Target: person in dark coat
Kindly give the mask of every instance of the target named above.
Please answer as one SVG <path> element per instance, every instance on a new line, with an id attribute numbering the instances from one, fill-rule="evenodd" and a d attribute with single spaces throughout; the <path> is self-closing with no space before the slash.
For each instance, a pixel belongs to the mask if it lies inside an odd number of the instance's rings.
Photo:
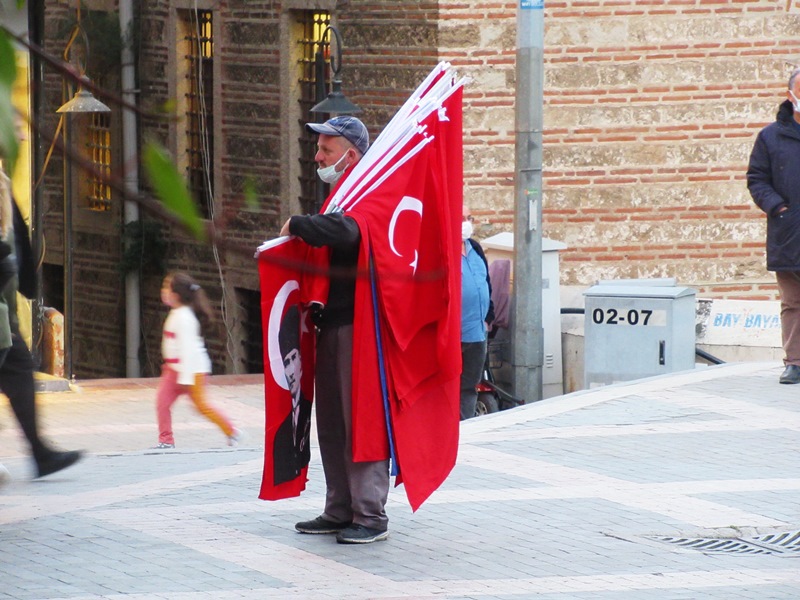
<path id="1" fill-rule="evenodd" d="M 292 399 L 292 409 L 276 431 L 273 448 L 274 464 L 274 484 L 278 485 L 297 477 L 310 460 L 310 449 L 309 445 L 311 416 L 311 403 L 301 391 L 302 367 L 300 352 L 300 317 L 297 305 L 290 306 L 282 320 L 279 332 L 279 346 L 283 361 L 286 380 Z"/>
<path id="2" fill-rule="evenodd" d="M 754 202 L 767 216 L 767 237 L 766 241 L 767 269 L 775 272 L 781 301 L 781 326 L 785 369 L 779 379 L 782 384 L 800 384 L 800 99 L 800 69 L 795 69 L 789 78 L 787 99 L 780 105 L 775 122 L 762 129 L 758 135 L 751 153 L 747 175 L 747 185 Z"/>
<path id="3" fill-rule="evenodd" d="M 36 294 L 36 270 L 27 226 L 12 196 L 10 180 L 0 169 L 0 219 L 12 219 L 11 227 L 0 225 L 0 230 L 4 232 L 0 248 L 0 302 L 4 309 L 0 313 L 0 337 L 8 342 L 0 345 L 0 389 L 8 398 L 13 412 L 28 442 L 35 465 L 35 477 L 41 477 L 55 473 L 76 463 L 82 456 L 82 451 L 60 451 L 53 448 L 41 438 L 38 425 L 35 396 L 34 365 L 33 358 L 20 332 L 16 308 L 16 296 L 18 291 L 28 298 L 34 298 Z"/>

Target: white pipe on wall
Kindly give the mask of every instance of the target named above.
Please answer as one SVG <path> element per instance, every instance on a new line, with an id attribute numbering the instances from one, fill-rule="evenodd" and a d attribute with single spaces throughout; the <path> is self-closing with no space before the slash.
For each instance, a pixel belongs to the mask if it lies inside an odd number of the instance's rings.
<path id="1" fill-rule="evenodd" d="M 126 377 L 135 378 L 140 376 L 139 348 L 140 344 L 140 284 L 139 275 L 135 270 L 126 275 L 125 283 L 126 305 Z M 132 0 L 119 0 L 119 17 L 122 42 L 121 58 L 122 62 L 121 71 L 122 98 L 128 104 L 132 105 L 136 103 L 135 57 L 132 45 L 133 5 Z M 139 195 L 137 137 L 137 124 L 135 111 L 122 107 L 122 160 L 125 188 L 133 198 Z M 125 224 L 139 220 L 139 207 L 135 201 L 126 200 L 124 207 L 124 220 Z"/>

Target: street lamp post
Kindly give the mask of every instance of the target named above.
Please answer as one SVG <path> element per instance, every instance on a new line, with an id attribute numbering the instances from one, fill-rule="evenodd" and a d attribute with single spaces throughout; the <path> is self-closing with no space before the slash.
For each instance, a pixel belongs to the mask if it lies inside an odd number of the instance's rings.
<path id="1" fill-rule="evenodd" d="M 110 108 L 95 98 L 89 91 L 85 89 L 80 85 L 73 98 L 59 108 L 56 112 L 64 114 L 65 121 L 64 128 L 65 149 L 64 168 L 64 202 L 63 206 L 64 232 L 64 330 L 65 376 L 69 379 L 74 378 L 74 361 L 73 282 L 73 220 L 72 191 L 73 185 L 70 152 L 73 131 L 72 127 L 71 116 L 77 114 L 104 112 L 110 112 Z"/>
<path id="2" fill-rule="evenodd" d="M 340 32 L 334 26 L 327 26 L 320 37 L 315 54 L 315 98 L 317 102 L 309 111 L 324 121 L 324 115 L 333 114 L 354 114 L 362 112 L 362 109 L 346 98 L 341 90 L 341 79 L 339 75 L 342 63 L 341 50 L 343 45 Z M 326 63 L 323 52 L 323 45 L 328 34 L 336 39 L 336 54 L 331 56 L 330 62 L 332 73 L 331 91 L 326 95 L 325 69 Z M 316 201 L 318 211 L 323 205 L 329 189 L 329 185 L 318 179 L 316 189 Z"/>
<path id="3" fill-rule="evenodd" d="M 514 258 L 512 352 L 513 386 L 515 395 L 529 402 L 542 400 L 544 341 L 542 317 L 542 140 L 544 0 L 519 0 L 517 17 L 516 94 L 516 135 L 515 156 L 516 168 L 515 191 Z"/>

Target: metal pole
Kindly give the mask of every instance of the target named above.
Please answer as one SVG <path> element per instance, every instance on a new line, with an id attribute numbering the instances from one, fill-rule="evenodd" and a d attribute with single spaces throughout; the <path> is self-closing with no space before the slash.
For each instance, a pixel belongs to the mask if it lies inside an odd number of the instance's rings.
<path id="1" fill-rule="evenodd" d="M 138 271 L 134 270 L 126 275 L 125 284 L 126 306 L 126 376 L 130 378 L 140 377 L 139 349 L 140 345 L 140 281 Z M 134 105 L 136 101 L 135 78 L 135 60 L 132 35 L 133 11 L 131 0 L 121 0 L 119 4 L 119 17 L 122 40 L 121 56 L 122 60 L 121 74 L 122 98 L 127 104 Z M 125 189 L 135 198 L 139 192 L 137 142 L 137 125 L 135 112 L 127 108 L 122 109 L 122 129 L 123 145 L 122 160 Z M 124 223 L 130 223 L 140 219 L 138 204 L 134 201 L 126 200 L 124 204 Z"/>
<path id="2" fill-rule="evenodd" d="M 36 369 L 40 368 L 42 359 L 43 311 L 43 289 L 41 273 L 43 253 L 43 188 L 40 186 L 32 191 L 30 216 L 31 222 L 31 236 L 32 250 L 35 262 L 35 296 L 32 307 L 32 352 Z M 32 181 L 38 181 L 43 170 L 45 152 L 39 129 L 44 113 L 44 73 L 43 62 L 39 56 L 30 52 L 31 76 L 31 122 L 35 126 L 30 128 L 31 134 L 32 164 Z M 43 47 L 44 25 L 44 6 L 42 0 L 31 0 L 28 5 L 28 27 L 30 41 Z"/>
<path id="3" fill-rule="evenodd" d="M 542 192 L 542 137 L 544 0 L 518 0 L 517 24 L 516 85 L 515 200 L 513 309 L 512 340 L 513 393 L 527 402 L 542 400 L 543 337 L 542 318 Z"/>
<path id="4" fill-rule="evenodd" d="M 73 217 L 72 209 L 73 180 L 69 153 L 73 130 L 72 114 L 65 112 L 63 138 L 66 151 L 63 158 L 64 174 L 64 186 L 63 211 L 64 227 L 63 248 L 64 270 L 63 274 L 64 292 L 64 339 L 65 377 L 70 380 L 74 378 L 74 350 L 73 343 L 74 339 L 73 300 Z M 67 85 L 67 98 L 71 97 L 71 86 Z"/>
<path id="5" fill-rule="evenodd" d="M 315 53 L 315 105 L 325 100 L 327 94 L 325 77 L 326 65 L 320 43 L 318 49 Z M 329 186 L 316 176 L 314 176 L 316 193 L 316 197 L 314 211 L 315 213 L 320 211 L 330 190 Z M 324 122 L 323 115 L 318 113 L 311 113 L 312 116 L 316 115 L 316 122 Z"/>

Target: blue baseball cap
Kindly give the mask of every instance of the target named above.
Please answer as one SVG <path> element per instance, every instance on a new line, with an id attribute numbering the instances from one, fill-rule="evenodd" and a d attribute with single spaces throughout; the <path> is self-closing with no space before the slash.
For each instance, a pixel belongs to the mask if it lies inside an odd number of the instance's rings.
<path id="1" fill-rule="evenodd" d="M 369 147 L 369 136 L 367 128 L 358 118 L 350 116 L 337 116 L 321 124 L 317 123 L 306 123 L 307 130 L 320 134 L 325 134 L 331 136 L 340 136 L 345 138 L 351 143 L 360 151 L 362 155 L 366 153 Z"/>

